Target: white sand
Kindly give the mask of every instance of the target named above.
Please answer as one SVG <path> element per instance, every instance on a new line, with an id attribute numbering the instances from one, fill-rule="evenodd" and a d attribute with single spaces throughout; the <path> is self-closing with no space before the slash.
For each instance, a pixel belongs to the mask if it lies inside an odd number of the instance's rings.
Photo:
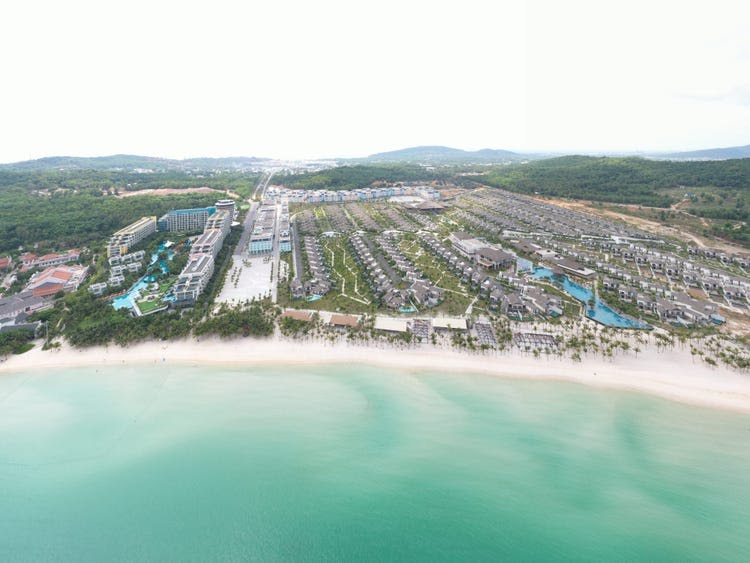
<path id="1" fill-rule="evenodd" d="M 605 360 L 600 356 L 589 356 L 578 362 L 557 357 L 537 358 L 517 351 L 483 354 L 474 354 L 425 346 L 414 349 L 396 349 L 386 345 L 363 345 L 270 339 L 240 338 L 226 341 L 206 338 L 167 342 L 148 342 L 123 348 L 114 346 L 78 350 L 64 345 L 60 350 L 43 351 L 38 347 L 20 356 L 12 356 L 0 365 L 0 373 L 55 368 L 113 366 L 125 364 L 242 365 L 279 365 L 361 364 L 406 370 L 446 371 L 453 373 L 476 373 L 523 379 L 560 380 L 614 389 L 644 392 L 668 399 L 691 404 L 750 412 L 750 375 L 736 372 L 727 368 L 711 368 L 685 350 L 660 351 L 649 349 L 636 355 L 632 353 Z"/>

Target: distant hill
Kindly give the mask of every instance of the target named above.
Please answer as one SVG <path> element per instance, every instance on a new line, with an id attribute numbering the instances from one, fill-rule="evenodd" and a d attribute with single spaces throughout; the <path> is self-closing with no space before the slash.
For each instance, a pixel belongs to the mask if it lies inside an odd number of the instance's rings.
<path id="1" fill-rule="evenodd" d="M 733 159 L 718 161 L 691 161 L 659 160 L 634 157 L 597 157 L 574 155 L 505 166 L 489 167 L 483 175 L 475 177 L 478 183 L 525 193 L 577 199 L 667 207 L 677 201 L 674 197 L 680 197 L 687 187 L 717 187 L 727 192 L 750 194 L 750 159 Z M 677 196 L 664 191 L 675 187 L 681 190 Z"/>
<path id="2" fill-rule="evenodd" d="M 658 154 L 652 156 L 660 159 L 681 160 L 724 160 L 744 158 L 750 158 L 750 145 L 730 147 L 706 149 L 691 151 L 663 154 Z"/>
<path id="3" fill-rule="evenodd" d="M 169 170 L 244 169 L 253 167 L 268 160 L 263 158 L 247 157 L 195 158 L 181 160 L 133 155 L 113 155 L 98 157 L 79 157 L 57 156 L 6 164 L 0 164 L 0 170 L 30 171 L 61 170 L 123 170 L 130 171 L 140 169 L 144 170 L 163 171 Z"/>
<path id="4" fill-rule="evenodd" d="M 372 162 L 418 162 L 427 163 L 450 162 L 504 162 L 526 160 L 529 156 L 506 150 L 490 149 L 484 149 L 476 151 L 469 151 L 443 146 L 419 146 L 369 155 L 365 160 Z"/>

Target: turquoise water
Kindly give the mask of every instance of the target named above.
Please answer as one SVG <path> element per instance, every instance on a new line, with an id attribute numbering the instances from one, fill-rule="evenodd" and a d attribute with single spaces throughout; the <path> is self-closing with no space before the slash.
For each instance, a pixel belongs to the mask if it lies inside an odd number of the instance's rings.
<path id="1" fill-rule="evenodd" d="M 112 307 L 117 310 L 125 308 L 133 309 L 135 305 L 135 297 L 155 279 L 154 276 L 149 275 L 145 275 L 138 280 L 126 293 L 117 297 L 112 300 Z"/>
<path id="2" fill-rule="evenodd" d="M 130 367 L 0 375 L 0 552 L 2 560 L 119 561 L 199 561 L 222 560 L 295 561 L 746 561 L 750 550 L 750 417 L 680 405 L 636 394 L 609 392 L 570 384 L 515 381 L 482 376 L 387 372 L 370 368 L 262 369 L 203 369 L 160 364 L 147 369 Z"/>
<path id="3" fill-rule="evenodd" d="M 154 281 L 155 277 L 152 275 L 144 275 L 124 294 L 113 299 L 112 304 L 113 308 L 117 310 L 125 308 L 134 310 L 136 297 L 141 291 Z M 162 242 L 156 252 L 152 253 L 150 260 L 149 265 L 156 263 L 160 252 L 167 249 L 168 260 L 159 260 L 158 264 L 163 273 L 168 274 L 169 268 L 166 262 L 174 259 L 175 253 L 167 247 L 166 242 Z M 176 299 L 172 296 L 165 296 L 162 301 L 173 301 Z"/>
<path id="4" fill-rule="evenodd" d="M 562 280 L 562 288 L 565 292 L 586 305 L 586 315 L 590 318 L 607 326 L 619 328 L 642 329 L 647 329 L 651 328 L 648 324 L 617 313 L 597 297 L 594 298 L 594 309 L 589 307 L 588 302 L 594 295 L 592 291 L 572 281 L 566 276 L 555 276 L 551 270 L 541 267 L 537 267 L 531 277 L 537 278 L 541 278 Z"/>

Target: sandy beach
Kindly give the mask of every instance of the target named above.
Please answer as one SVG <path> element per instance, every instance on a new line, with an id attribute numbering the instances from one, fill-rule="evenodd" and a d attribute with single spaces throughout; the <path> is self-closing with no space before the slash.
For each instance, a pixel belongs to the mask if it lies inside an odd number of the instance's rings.
<path id="1" fill-rule="evenodd" d="M 174 365 L 282 366 L 287 365 L 360 364 L 410 371 L 416 370 L 482 374 L 512 378 L 566 381 L 606 388 L 641 392 L 684 403 L 750 413 L 750 375 L 736 372 L 725 367 L 711 367 L 692 357 L 688 350 L 658 350 L 650 347 L 636 356 L 632 353 L 606 359 L 593 355 L 585 356 L 581 362 L 555 356 L 537 358 L 516 350 L 497 353 L 474 354 L 425 345 L 417 348 L 399 349 L 384 345 L 362 345 L 343 342 L 331 343 L 320 341 L 293 341 L 282 339 L 242 339 L 224 340 L 204 338 L 198 341 L 192 339 L 166 342 L 147 342 L 123 348 L 116 346 L 75 349 L 65 345 L 56 350 L 44 351 L 38 346 L 23 355 L 9 357 L 0 364 L 0 373 L 59 368 L 163 364 Z"/>

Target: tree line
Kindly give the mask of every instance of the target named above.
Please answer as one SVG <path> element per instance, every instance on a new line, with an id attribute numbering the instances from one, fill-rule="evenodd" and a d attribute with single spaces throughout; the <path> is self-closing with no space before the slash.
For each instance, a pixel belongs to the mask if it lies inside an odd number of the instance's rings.
<path id="1" fill-rule="evenodd" d="M 636 204 L 658 207 L 668 207 L 678 199 L 674 196 L 664 193 L 659 190 L 681 186 L 687 187 L 714 186 L 745 193 L 750 187 L 750 159 L 742 159 L 719 161 L 693 161 L 689 162 L 659 161 L 636 158 L 567 156 L 494 168 L 475 178 L 478 183 L 523 193 L 607 202 Z"/>

